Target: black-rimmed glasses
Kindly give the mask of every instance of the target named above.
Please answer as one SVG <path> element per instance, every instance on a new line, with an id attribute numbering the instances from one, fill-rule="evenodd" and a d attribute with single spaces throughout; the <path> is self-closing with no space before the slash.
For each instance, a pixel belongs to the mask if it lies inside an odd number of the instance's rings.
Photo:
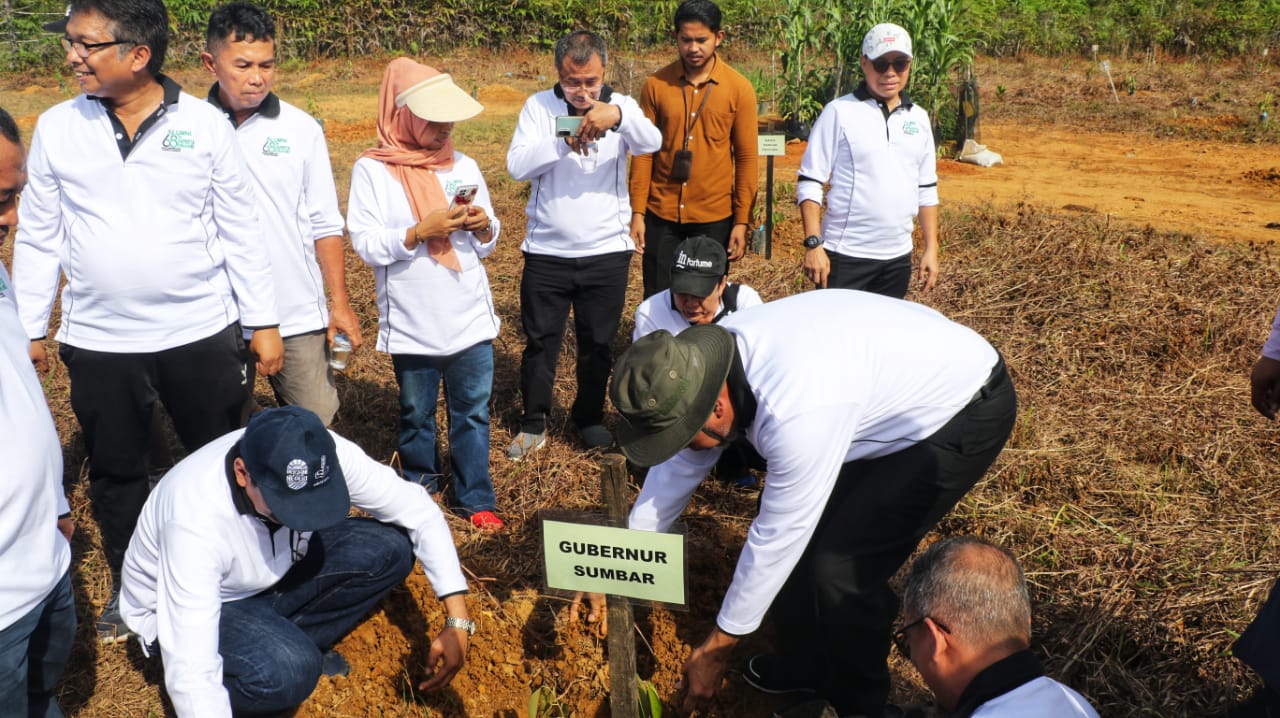
<path id="1" fill-rule="evenodd" d="M 904 658 L 910 659 L 910 646 L 907 639 L 908 632 L 913 628 L 922 624 L 926 619 L 932 621 L 942 632 L 950 634 L 950 629 L 938 620 L 926 615 L 901 627 L 892 634 L 892 641 Z"/>
<path id="2" fill-rule="evenodd" d="M 64 51 L 73 51 L 82 59 L 87 59 L 90 55 L 98 50 L 108 47 L 124 44 L 138 44 L 133 41 L 127 40 L 118 40 L 96 43 L 86 43 L 82 41 L 73 41 L 69 38 L 65 36 L 59 39 Z"/>
<path id="3" fill-rule="evenodd" d="M 878 74 L 884 74 L 891 67 L 900 74 L 906 71 L 911 66 L 911 58 L 905 57 L 901 57 L 891 60 L 882 58 L 870 61 L 873 68 Z"/>

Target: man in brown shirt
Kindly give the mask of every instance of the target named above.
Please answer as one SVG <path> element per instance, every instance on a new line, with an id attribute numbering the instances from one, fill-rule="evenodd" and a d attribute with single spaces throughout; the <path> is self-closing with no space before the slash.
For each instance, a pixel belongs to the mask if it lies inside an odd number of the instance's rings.
<path id="1" fill-rule="evenodd" d="M 645 298 L 668 288 L 675 247 L 686 238 L 704 233 L 725 245 L 731 261 L 745 254 L 747 229 L 757 184 L 757 122 L 756 95 L 750 82 L 718 57 L 716 50 L 724 39 L 720 9 L 710 0 L 686 0 L 676 9 L 673 32 L 680 58 L 647 78 L 639 102 L 644 113 L 662 131 L 663 147 L 653 154 L 633 157 L 628 181 L 632 206 L 631 236 L 642 256 Z"/>

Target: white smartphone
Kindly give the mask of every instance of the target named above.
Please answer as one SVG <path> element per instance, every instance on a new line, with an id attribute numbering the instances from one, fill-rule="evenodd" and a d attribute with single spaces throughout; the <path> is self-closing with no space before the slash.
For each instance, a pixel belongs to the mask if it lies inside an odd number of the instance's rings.
<path id="1" fill-rule="evenodd" d="M 463 185 L 457 189 L 450 203 L 451 208 L 462 205 L 464 206 L 472 203 L 478 191 L 478 185 Z"/>

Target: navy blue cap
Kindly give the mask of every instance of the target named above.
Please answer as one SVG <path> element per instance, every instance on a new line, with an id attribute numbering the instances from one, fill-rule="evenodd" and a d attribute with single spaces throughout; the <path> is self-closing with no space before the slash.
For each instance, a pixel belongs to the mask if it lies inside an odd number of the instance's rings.
<path id="1" fill-rule="evenodd" d="M 285 526 L 298 531 L 314 531 L 331 526 L 346 518 L 350 508 L 350 498 L 342 469 L 339 463 L 333 438 L 315 413 L 297 406 L 286 406 L 262 411 L 251 417 L 241 440 L 241 455 L 251 480 L 262 494 L 272 514 Z"/>

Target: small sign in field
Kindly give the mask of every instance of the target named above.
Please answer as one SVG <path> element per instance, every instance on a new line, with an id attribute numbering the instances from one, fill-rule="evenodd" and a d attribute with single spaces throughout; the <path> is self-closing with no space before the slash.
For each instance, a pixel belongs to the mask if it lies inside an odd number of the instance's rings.
<path id="1" fill-rule="evenodd" d="M 601 593 L 682 606 L 686 603 L 685 556 L 684 536 L 680 534 L 650 532 L 545 519 L 542 523 L 544 561 L 548 587 L 572 592 Z"/>

